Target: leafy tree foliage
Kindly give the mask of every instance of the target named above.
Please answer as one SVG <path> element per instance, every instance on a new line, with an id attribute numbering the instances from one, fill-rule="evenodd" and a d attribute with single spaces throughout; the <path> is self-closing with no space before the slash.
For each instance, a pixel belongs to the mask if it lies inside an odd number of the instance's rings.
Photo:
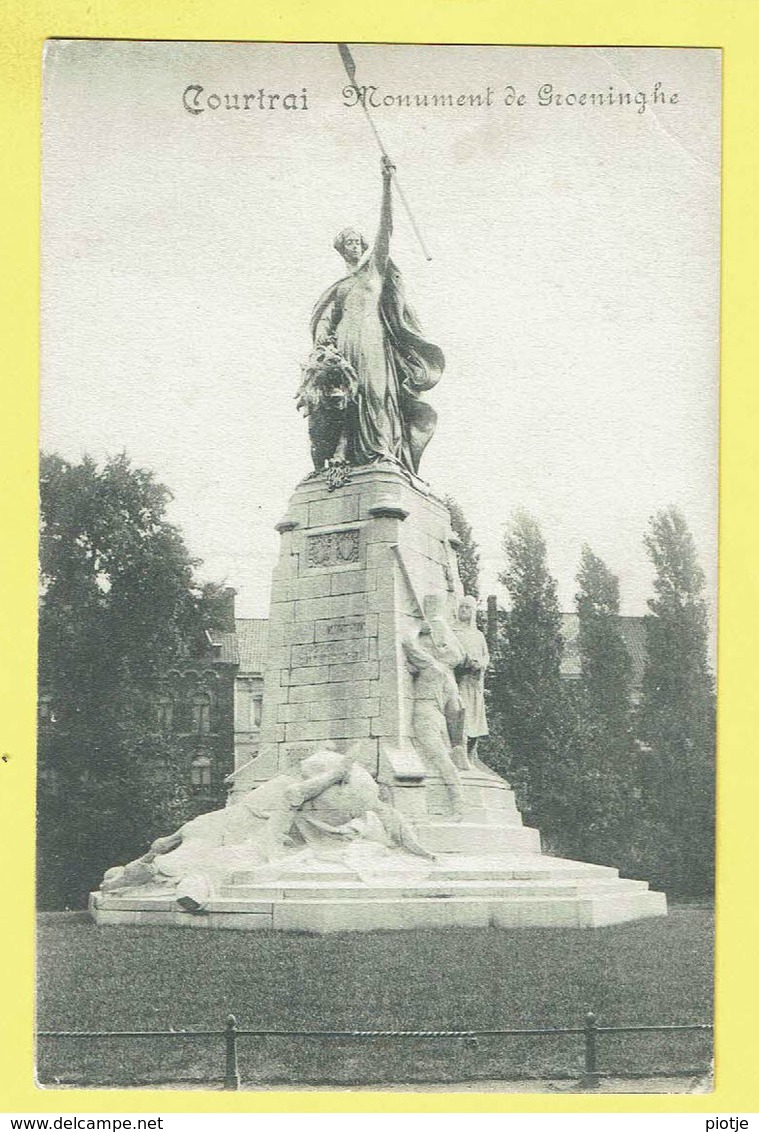
<path id="1" fill-rule="evenodd" d="M 708 662 L 708 619 L 704 593 L 704 575 L 698 563 L 693 538 L 682 515 L 673 507 L 656 513 L 644 541 L 655 569 L 654 596 L 649 602 L 650 613 L 647 619 L 647 657 L 637 729 L 646 751 L 642 777 L 646 813 L 649 821 L 648 852 L 642 855 L 663 888 L 685 895 L 707 895 L 713 889 L 715 721 L 714 681 Z"/>
<path id="2" fill-rule="evenodd" d="M 594 710 L 606 719 L 611 733 L 628 735 L 630 730 L 630 689 L 631 661 L 619 628 L 619 581 L 602 560 L 586 545 L 582 550 L 580 567 L 577 579 L 579 588 L 575 598 L 579 622 L 579 643 L 582 673 L 582 685 Z"/>
<path id="3" fill-rule="evenodd" d="M 509 593 L 510 609 L 499 616 L 499 631 L 488 684 L 488 698 L 493 731 L 485 750 L 489 762 L 512 782 L 527 822 L 539 826 L 547 844 L 560 848 L 562 829 L 568 829 L 573 819 L 566 780 L 573 747 L 571 720 L 560 672 L 562 649 L 561 622 L 556 583 L 548 571 L 546 545 L 536 520 L 524 512 L 518 512 L 508 525 L 503 539 L 507 566 L 498 577 Z"/>
<path id="4" fill-rule="evenodd" d="M 708 627 L 703 577 L 687 525 L 672 507 L 654 516 L 645 543 L 657 571 L 647 624 L 647 660 L 639 709 L 631 704 L 631 661 L 619 628 L 619 580 L 587 546 L 582 551 L 576 600 L 579 623 L 580 679 L 563 681 L 560 672 L 562 650 L 561 619 L 555 582 L 548 569 L 545 542 L 534 518 L 519 512 L 507 527 L 504 542 L 506 565 L 499 579 L 509 593 L 510 609 L 498 611 L 497 632 L 486 689 L 490 736 L 480 747 L 486 760 L 513 783 L 526 821 L 539 827 L 548 851 L 619 866 L 626 874 L 644 878 L 673 896 L 706 896 L 713 886 L 715 713 L 714 684 L 708 661 Z"/>
<path id="5" fill-rule="evenodd" d="M 194 566 L 178 530 L 165 519 L 169 493 L 148 471 L 133 468 L 126 456 L 118 456 L 99 468 L 89 457 L 74 465 L 55 455 L 44 455 L 41 464 L 39 676 L 46 711 L 39 730 L 39 874 L 41 902 L 49 905 L 78 904 L 109 863 L 143 852 L 146 834 L 164 832 L 189 816 L 189 799 L 176 740 L 162 733 L 153 707 L 158 679 L 201 633 L 207 621 L 205 597 L 193 577 Z"/>
<path id="6" fill-rule="evenodd" d="M 631 661 L 619 628 L 619 581 L 603 561 L 585 545 L 582 551 L 576 598 L 579 625 L 580 681 L 571 688 L 577 737 L 575 787 L 577 802 L 577 819 L 574 852 L 584 858 L 610 864 L 622 864 L 628 860 L 635 819 L 636 793 L 636 749 L 633 738 L 630 685 Z"/>
<path id="7" fill-rule="evenodd" d="M 471 526 L 468 522 L 460 505 L 450 496 L 446 496 L 444 500 L 450 515 L 452 528 L 458 537 L 461 544 L 456 550 L 459 572 L 465 594 L 478 598 L 480 594 L 480 558 L 477 544 L 474 540 Z"/>

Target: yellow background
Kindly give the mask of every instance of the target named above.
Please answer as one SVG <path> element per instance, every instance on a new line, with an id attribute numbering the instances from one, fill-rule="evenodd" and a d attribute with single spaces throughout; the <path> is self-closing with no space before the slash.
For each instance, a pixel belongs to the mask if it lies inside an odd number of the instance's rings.
<path id="1" fill-rule="evenodd" d="M 6 538 L 0 561 L 0 639 L 1 707 L 0 816 L 3 843 L 0 1112 L 334 1111 L 747 1112 L 759 1110 L 759 1026 L 756 948 L 759 943 L 755 796 L 758 680 L 756 526 L 757 325 L 759 318 L 754 284 L 759 262 L 756 197 L 759 180 L 759 2 L 755 0 L 418 0 L 391 0 L 366 6 L 358 0 L 282 0 L 275 6 L 249 0 L 5 0 L 0 17 L 0 202 L 0 349 L 3 398 L 0 419 L 0 519 Z M 719 809 L 716 1093 L 696 1096 L 589 1096 L 324 1093 L 257 1093 L 37 1090 L 32 1085 L 33 978 L 33 819 L 35 698 L 36 526 L 40 104 L 42 44 L 51 36 L 170 39 L 443 42 L 567 45 L 711 46 L 724 48 L 723 222 L 719 692 Z"/>

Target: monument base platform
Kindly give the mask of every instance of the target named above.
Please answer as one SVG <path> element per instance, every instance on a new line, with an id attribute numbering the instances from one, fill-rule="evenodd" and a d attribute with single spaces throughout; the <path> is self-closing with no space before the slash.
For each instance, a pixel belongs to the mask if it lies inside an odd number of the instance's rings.
<path id="1" fill-rule="evenodd" d="M 413 822 L 418 839 L 436 858 L 430 861 L 405 853 L 403 863 L 374 861 L 348 868 L 343 860 L 293 857 L 262 868 L 234 871 L 215 891 L 202 912 L 181 910 L 171 890 L 136 891 L 120 894 L 92 893 L 89 911 L 100 926 L 168 926 L 181 928 L 301 931 L 321 934 L 326 932 L 467 927 L 526 928 L 533 927 L 592 928 L 667 914 L 666 895 L 651 891 L 644 881 L 621 879 L 615 868 L 547 856 L 541 852 L 538 831 L 523 826 L 508 783 L 495 775 L 469 771 L 464 776 L 465 809 L 460 822 L 445 814 L 445 788 L 432 777 L 425 786 L 427 813 Z"/>
<path id="2" fill-rule="evenodd" d="M 233 883 L 220 892 L 202 913 L 183 912 L 169 896 L 115 897 L 93 892 L 90 903 L 91 915 L 100 926 L 164 926 L 206 929 L 266 929 L 317 933 L 443 927 L 517 928 L 538 927 L 587 928 L 603 926 L 667 914 L 665 894 L 650 891 L 645 882 L 620 879 L 615 869 L 534 854 L 487 858 L 455 854 L 433 870 L 423 882 L 369 885 L 346 872 L 324 870 L 319 876 L 281 878 L 277 886 Z"/>

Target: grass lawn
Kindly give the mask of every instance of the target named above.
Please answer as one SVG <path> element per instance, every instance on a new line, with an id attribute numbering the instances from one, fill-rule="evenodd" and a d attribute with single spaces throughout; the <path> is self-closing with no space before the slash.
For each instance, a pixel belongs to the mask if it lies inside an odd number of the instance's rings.
<path id="1" fill-rule="evenodd" d="M 346 933 L 323 937 L 269 932 L 200 932 L 163 928 L 99 928 L 72 914 L 42 915 L 38 935 L 38 1029 L 43 1030 L 117 1030 L 222 1029 L 226 1015 L 233 1012 L 241 1029 L 473 1029 L 580 1025 L 587 1009 L 595 1010 L 600 1025 L 710 1022 L 712 1017 L 713 913 L 707 908 L 680 906 L 663 919 L 593 930 L 470 930 Z M 239 1038 L 240 1067 L 244 1083 L 346 1084 L 578 1076 L 583 1061 L 580 1035 L 532 1038 L 485 1037 L 474 1047 L 460 1039 L 387 1039 Z M 112 1084 L 218 1079 L 224 1070 L 222 1039 L 41 1039 L 37 1070 L 41 1083 Z M 599 1036 L 599 1068 L 615 1074 L 685 1072 L 708 1063 L 712 1041 L 707 1034 Z"/>

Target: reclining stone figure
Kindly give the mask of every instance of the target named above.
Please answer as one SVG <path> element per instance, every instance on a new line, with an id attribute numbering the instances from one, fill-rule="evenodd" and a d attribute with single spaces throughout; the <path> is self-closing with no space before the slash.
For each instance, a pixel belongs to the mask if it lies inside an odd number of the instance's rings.
<path id="1" fill-rule="evenodd" d="M 348 844 L 358 841 L 374 847 L 379 869 L 392 857 L 403 859 L 408 854 L 429 860 L 435 859 L 419 842 L 410 824 L 399 812 L 380 798 L 379 787 L 367 770 L 352 758 L 325 747 L 304 758 L 298 769 L 289 774 L 281 774 L 241 796 L 230 806 L 195 817 L 169 836 L 156 839 L 146 854 L 129 864 L 107 870 L 100 887 L 104 894 L 120 894 L 136 888 L 153 892 L 173 891 L 178 904 L 190 912 L 202 910 L 218 886 L 227 883 L 234 871 L 286 864 L 287 858 L 310 849 L 316 855 L 339 859 L 352 868 L 344 849 Z"/>

